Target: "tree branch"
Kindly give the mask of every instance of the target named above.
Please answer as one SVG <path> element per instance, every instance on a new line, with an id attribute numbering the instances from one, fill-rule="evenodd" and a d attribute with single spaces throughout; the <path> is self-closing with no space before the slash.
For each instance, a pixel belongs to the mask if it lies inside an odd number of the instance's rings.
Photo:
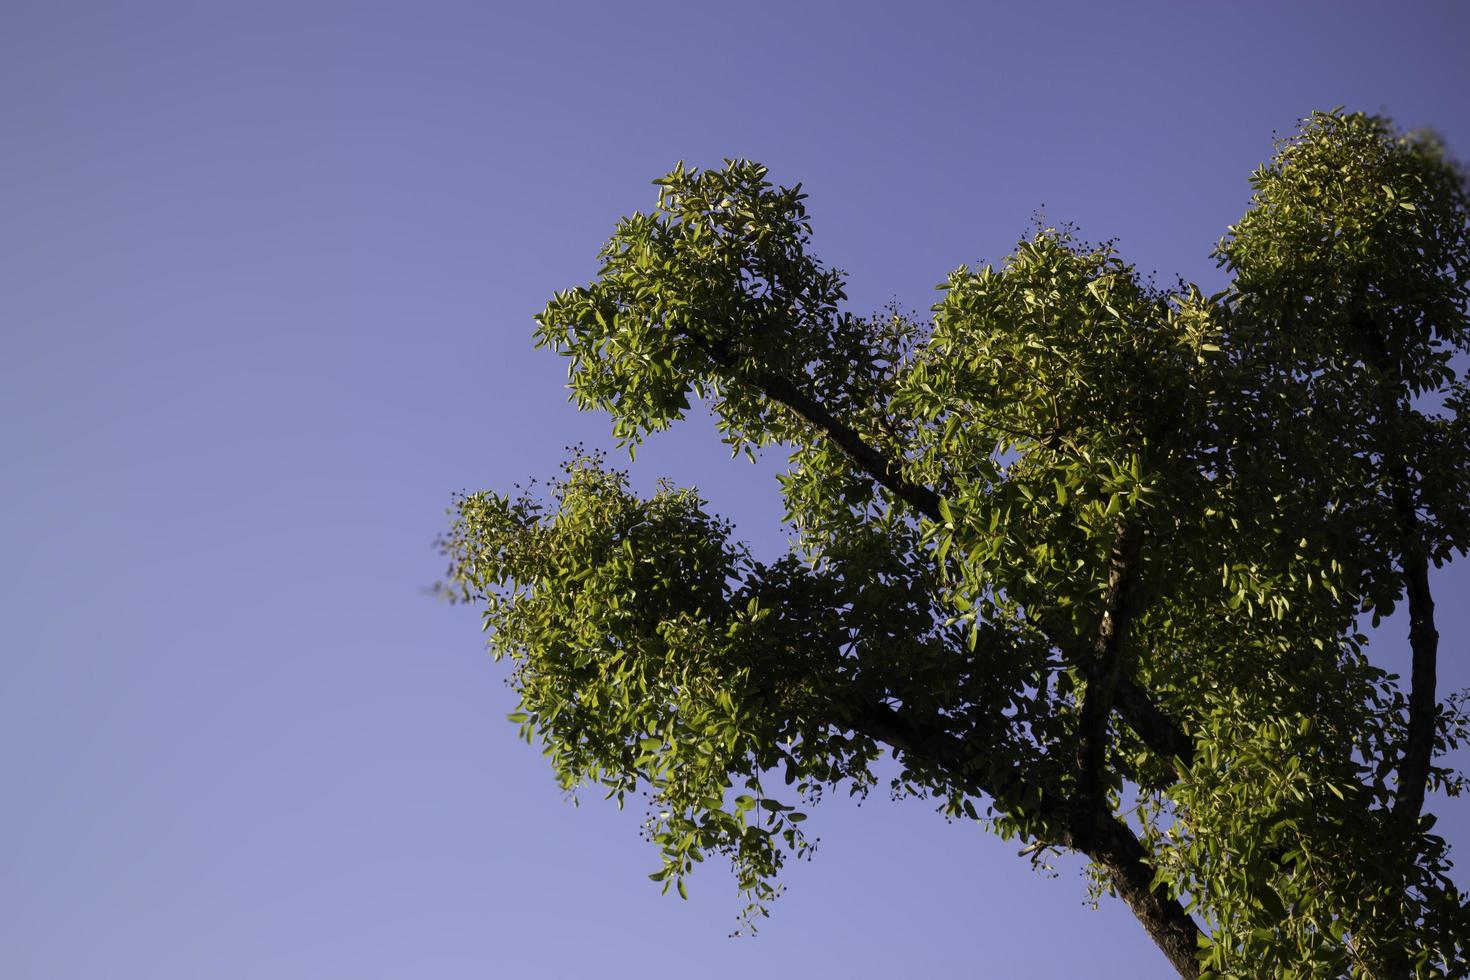
<path id="1" fill-rule="evenodd" d="M 1082 665 L 1088 683 L 1082 700 L 1077 758 L 1080 802 L 1090 810 L 1103 801 L 1103 781 L 1107 743 L 1107 725 L 1113 709 L 1115 693 L 1123 670 L 1123 654 L 1134 612 L 1137 575 L 1143 535 L 1134 523 L 1125 519 L 1119 522 L 1109 558 L 1108 580 L 1104 595 L 1104 607 L 1091 655 Z"/>
<path id="2" fill-rule="evenodd" d="M 1096 805 L 1079 808 L 1043 792 L 1038 808 L 1061 828 L 1054 843 L 1081 852 L 1102 868 L 1116 891 L 1182 978 L 1193 980 L 1200 975 L 1198 953 L 1201 931 L 1181 903 L 1162 886 L 1153 885 L 1154 869 L 1142 844 L 1124 823 L 1104 807 Z M 988 780 L 977 768 L 963 741 L 940 728 L 926 727 L 886 705 L 874 704 L 861 709 L 849 722 L 855 730 L 939 768 L 964 789 L 998 798 L 1006 789 L 1025 782 L 1016 770 L 992 772 Z"/>
<path id="3" fill-rule="evenodd" d="M 908 481 L 876 450 L 866 443 L 860 434 L 833 416 L 818 402 L 807 395 L 785 378 L 770 372 L 756 371 L 745 375 L 746 380 L 826 435 L 848 456 L 879 483 L 920 513 L 934 521 L 943 520 L 939 510 L 940 496 L 928 488 Z"/>
<path id="4" fill-rule="evenodd" d="M 1115 707 L 1148 748 L 1163 758 L 1177 759 L 1186 769 L 1194 763 L 1194 747 L 1192 741 L 1177 724 L 1156 706 L 1147 692 L 1126 676 L 1120 678 L 1115 690 Z"/>
<path id="5" fill-rule="evenodd" d="M 1138 838 L 1108 810 L 1099 808 L 1095 793 L 1080 811 L 1043 798 L 1042 806 L 1069 817 L 1071 824 L 1060 843 L 1085 854 L 1105 870 L 1115 889 L 1180 976 L 1191 980 L 1199 976 L 1198 950 L 1201 931 L 1179 901 L 1153 882 L 1153 869 Z M 862 437 L 785 379 L 769 372 L 755 372 L 747 380 L 826 435 L 881 484 L 931 520 L 940 520 L 938 494 L 902 479 Z M 1140 540 L 1124 526 L 1115 549 L 1109 584 L 1109 610 L 1099 634 L 1100 687 L 1105 693 L 1089 718 L 1085 701 L 1083 727 L 1105 728 L 1120 678 L 1120 652 L 1131 613 L 1126 609 Z M 867 734 L 904 752 L 926 756 L 975 785 L 962 741 L 946 733 L 922 733 L 885 705 L 868 709 L 857 723 Z M 1175 748 L 1189 739 L 1148 701 L 1142 690 L 1130 684 L 1117 706 L 1135 711 L 1142 720 L 1134 726 L 1152 747 Z M 1104 738 L 1091 739 L 1085 772 L 1099 772 Z M 976 785 L 995 799 L 997 786 Z M 1192 760 L 1192 747 L 1183 761 Z"/>
<path id="6" fill-rule="evenodd" d="M 1153 869 L 1143 845 L 1122 821 L 1110 813 L 1093 810 L 1089 816 L 1079 817 L 1079 824 L 1061 843 L 1087 855 L 1103 868 L 1119 895 L 1182 978 L 1197 978 L 1200 974 L 1199 952 L 1201 933 L 1196 923 L 1178 900 L 1169 895 L 1165 888 L 1153 885 Z"/>
<path id="7" fill-rule="evenodd" d="M 1058 843 L 1082 852 L 1103 868 L 1116 890 L 1181 977 L 1191 980 L 1199 976 L 1198 950 L 1201 931 L 1179 901 L 1153 883 L 1154 871 L 1144 847 L 1133 833 L 1096 798 L 1079 808 L 1043 794 L 1040 806 L 1065 828 Z M 862 436 L 785 378 L 768 371 L 738 371 L 729 356 L 696 339 L 713 361 L 781 404 L 828 437 L 860 467 L 891 492 L 931 520 L 940 521 L 939 496 L 930 489 L 907 481 Z M 927 729 L 912 722 L 887 705 L 875 704 L 860 710 L 850 722 L 855 729 L 904 753 L 935 764 L 968 790 L 977 790 L 995 798 L 1009 786 L 1025 783 L 1019 772 L 993 773 L 991 779 L 981 779 L 963 741 L 941 728 Z M 1109 605 L 1117 605 L 1099 641 L 1111 666 L 1101 684 L 1108 693 L 1100 710 L 1104 726 L 1112 704 L 1112 692 L 1118 687 L 1121 641 L 1125 638 L 1128 615 L 1124 608 L 1130 593 L 1131 566 L 1138 560 L 1132 532 L 1120 527 L 1120 558 L 1110 570 Z M 1140 727 L 1155 733 L 1164 727 L 1161 713 L 1153 712 Z M 1132 685 L 1121 703 L 1136 706 L 1147 697 Z M 1184 740 L 1181 732 L 1178 738 L 1158 739 L 1161 745 Z M 996 785 L 995 778 L 1003 775 L 1005 786 Z"/>
<path id="8" fill-rule="evenodd" d="M 830 438 L 851 459 L 878 482 L 929 519 L 937 522 L 943 519 L 939 511 L 939 495 L 928 488 L 905 480 L 878 451 L 868 444 L 859 433 L 833 416 L 819 402 L 807 395 L 787 379 L 769 371 L 739 372 L 730 354 L 715 349 L 701 338 L 691 337 L 716 364 L 755 387 Z M 1128 723 L 1151 750 L 1163 757 L 1177 759 L 1187 767 L 1193 764 L 1193 744 L 1188 735 L 1154 704 L 1148 693 L 1125 676 L 1120 676 L 1114 684 L 1113 702 Z"/>
<path id="9" fill-rule="evenodd" d="M 1149 749 L 1164 759 L 1176 759 L 1187 768 L 1194 764 L 1194 750 L 1193 741 L 1180 726 L 1157 706 L 1149 692 L 1127 676 L 1126 672 L 1120 672 L 1114 691 L 1114 707 Z M 1049 622 L 1051 610 L 1038 610 L 1033 622 L 1051 642 L 1061 648 L 1067 656 L 1080 664 L 1085 656 L 1077 650 L 1078 644 L 1074 638 L 1059 635 L 1055 622 Z"/>
<path id="10" fill-rule="evenodd" d="M 1417 532 L 1418 519 L 1410 505 L 1404 518 L 1407 533 L 1414 534 L 1402 559 L 1404 582 L 1409 602 L 1409 638 L 1412 657 L 1409 705 L 1409 725 L 1398 770 L 1398 786 L 1394 814 L 1409 825 L 1416 824 L 1423 806 L 1432 760 L 1437 713 L 1436 684 L 1437 651 L 1439 635 L 1434 620 L 1435 609 L 1428 577 L 1428 561 Z M 1399 506 L 1402 515 L 1406 508 Z"/>
<path id="11" fill-rule="evenodd" d="M 1384 432 L 1379 450 L 1388 469 L 1392 500 L 1399 517 L 1403 537 L 1400 557 L 1402 577 L 1410 608 L 1409 640 L 1412 655 L 1408 729 L 1398 768 L 1394 814 L 1407 826 L 1413 827 L 1421 814 L 1432 762 L 1437 716 L 1436 686 L 1438 635 L 1434 617 L 1435 608 L 1428 578 L 1428 558 L 1413 493 L 1413 481 L 1394 432 Z M 1364 363 L 1379 374 L 1378 412 L 1380 428 L 1413 413 L 1408 390 L 1388 350 L 1385 333 L 1369 312 L 1360 311 L 1354 320 L 1366 349 Z"/>
<path id="12" fill-rule="evenodd" d="M 818 401 L 807 394 L 785 377 L 762 369 L 742 370 L 726 346 L 685 330 L 684 335 L 719 367 L 735 378 L 751 385 L 824 434 L 859 466 L 878 482 L 923 515 L 935 521 L 942 519 L 939 509 L 940 496 L 926 487 L 906 481 L 883 455 L 867 443 L 859 433 L 835 417 Z"/>

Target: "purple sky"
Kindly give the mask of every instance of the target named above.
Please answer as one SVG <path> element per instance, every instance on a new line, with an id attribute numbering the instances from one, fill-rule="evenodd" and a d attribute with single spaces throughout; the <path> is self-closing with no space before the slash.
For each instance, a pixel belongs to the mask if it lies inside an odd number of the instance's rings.
<path id="1" fill-rule="evenodd" d="M 914 802 L 828 803 L 807 824 L 823 841 L 756 940 L 727 940 L 739 905 L 730 876 L 714 865 L 693 879 L 689 903 L 658 896 L 656 854 L 599 794 L 567 806 L 539 753 L 516 740 L 504 670 L 484 655 L 475 615 L 424 595 L 443 567 L 432 546 L 452 493 L 552 474 L 568 443 L 609 444 L 607 421 L 566 405 L 561 360 L 530 348 L 530 317 L 556 289 L 587 280 L 616 216 L 652 203 L 650 180 L 679 160 L 762 159 L 779 182 L 805 182 L 822 257 L 849 272 L 855 309 L 926 308 L 949 268 L 1006 254 L 1036 209 L 1120 246 L 1142 268 L 1218 284 L 1208 250 L 1246 204 L 1246 176 L 1302 113 L 1343 104 L 1438 128 L 1462 157 L 1470 154 L 1470 8 L 1458 3 L 1098 3 L 720 4 L 9 2 L 0 21 L 0 575 L 0 776 L 0 974 L 18 980 L 582 977 L 1154 977 L 1168 969 L 1118 902 L 1090 912 L 1075 864 L 1042 879 L 1009 846 Z M 637 485 L 662 475 L 699 486 L 760 550 L 782 545 L 772 468 L 735 462 L 698 421 L 654 441 L 638 455 Z M 1439 575 L 1444 691 L 1469 684 L 1465 568 Z M 1470 849 L 1470 800 L 1439 805 L 1446 834 Z M 1383 647 L 1401 657 L 1400 622 Z"/>

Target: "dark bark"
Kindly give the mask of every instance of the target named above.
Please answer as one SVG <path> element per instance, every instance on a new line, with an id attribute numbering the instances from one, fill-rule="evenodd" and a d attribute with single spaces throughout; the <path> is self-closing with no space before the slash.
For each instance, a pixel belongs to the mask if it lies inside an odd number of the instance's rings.
<path id="1" fill-rule="evenodd" d="M 884 456 L 867 444 L 860 434 L 833 416 L 818 402 L 807 395 L 786 379 L 772 373 L 761 371 L 749 376 L 749 380 L 765 393 L 795 413 L 804 421 L 821 431 L 862 469 L 897 497 L 931 520 L 942 521 L 939 508 L 940 496 L 926 487 L 908 481 L 892 467 Z"/>
<path id="2" fill-rule="evenodd" d="M 1379 375 L 1377 421 L 1381 433 L 1379 451 L 1388 473 L 1390 491 L 1400 524 L 1401 540 L 1399 561 L 1410 614 L 1409 638 L 1412 655 L 1408 727 L 1398 766 L 1394 814 L 1408 830 L 1416 826 L 1421 814 L 1431 768 L 1438 711 L 1436 695 L 1438 634 L 1434 617 L 1435 609 L 1429 582 L 1427 548 L 1417 506 L 1414 482 L 1400 444 L 1395 424 L 1415 414 L 1409 392 L 1388 345 L 1384 329 L 1368 312 L 1360 312 L 1354 320 L 1365 348 L 1364 362 Z"/>
<path id="3" fill-rule="evenodd" d="M 1073 806 L 1053 795 L 1043 793 L 1038 809 L 1059 828 L 1054 844 L 1081 852 L 1102 868 L 1113 887 L 1182 979 L 1193 980 L 1200 975 L 1198 953 L 1201 931 L 1181 903 L 1162 886 L 1153 886 L 1154 868 L 1143 845 L 1132 831 L 1103 805 Z M 866 706 L 850 720 L 853 728 L 947 774 L 959 787 L 996 798 L 1025 779 L 1017 769 L 977 771 L 963 740 L 936 726 L 916 722 L 885 704 Z"/>
<path id="4" fill-rule="evenodd" d="M 1192 740 L 1177 723 L 1160 709 L 1149 692 L 1127 676 L 1124 670 L 1117 679 L 1112 706 L 1149 749 L 1164 759 L 1177 759 L 1186 769 L 1194 764 L 1194 749 Z M 1057 622 L 1043 610 L 1035 622 L 1049 641 L 1059 647 L 1070 660 L 1081 664 L 1085 655 L 1080 648 L 1084 646 L 1076 638 L 1062 632 Z"/>
<path id="5" fill-rule="evenodd" d="M 1095 810 L 1088 814 L 1079 815 L 1077 824 L 1062 843 L 1084 853 L 1104 869 L 1118 894 L 1128 906 L 1148 934 L 1182 978 L 1196 978 L 1200 975 L 1199 950 L 1200 930 L 1180 902 L 1169 895 L 1165 888 L 1152 886 L 1153 869 L 1143 846 L 1123 822 L 1109 812 Z"/>
<path id="6" fill-rule="evenodd" d="M 1107 805 L 1104 777 L 1108 741 L 1107 729 L 1119 683 L 1124 671 L 1126 647 L 1134 611 L 1143 534 L 1136 525 L 1123 520 L 1119 525 L 1110 556 L 1103 612 L 1093 646 L 1092 659 L 1084 666 L 1088 682 L 1082 703 L 1078 754 L 1079 792 L 1071 807 L 1073 816 L 1065 843 L 1088 856 L 1104 869 L 1122 899 L 1182 977 L 1199 975 L 1198 950 L 1200 931 L 1181 904 L 1160 887 L 1154 887 L 1152 866 L 1144 846 Z"/>
<path id="7" fill-rule="evenodd" d="M 1154 869 L 1139 839 L 1097 798 L 1081 807 L 1043 796 L 1041 806 L 1063 830 L 1056 843 L 1087 855 L 1103 869 L 1113 886 L 1181 977 L 1192 980 L 1200 973 L 1197 954 L 1201 932 L 1182 905 L 1162 887 L 1152 887 Z M 877 482 L 929 520 L 941 521 L 938 493 L 909 481 L 857 432 L 784 377 L 765 371 L 737 371 L 731 357 L 702 343 L 712 360 L 782 405 L 822 433 Z M 939 727 L 921 726 L 881 703 L 864 709 L 850 721 L 856 730 L 943 770 L 962 787 L 997 798 L 1010 786 L 1024 782 L 1021 772 L 991 769 L 982 779 L 962 740 Z M 1117 703 L 1135 710 L 1144 720 L 1136 725 L 1149 733 L 1158 744 L 1172 746 L 1188 740 L 1150 703 L 1142 690 L 1130 685 Z M 1126 630 L 1126 616 L 1120 621 L 1121 609 L 1111 611 L 1112 622 L 1099 646 L 1112 666 L 1105 672 L 1100 687 L 1108 692 L 1100 707 L 1103 729 L 1114 702 L 1113 690 L 1122 687 L 1118 653 Z M 1110 570 L 1110 606 L 1115 599 L 1126 599 L 1130 589 L 1125 568 Z M 1130 537 L 1125 543 L 1136 563 L 1136 546 Z"/>
<path id="8" fill-rule="evenodd" d="M 1421 552 L 1404 559 L 1404 579 L 1409 601 L 1410 624 L 1409 635 L 1412 657 L 1409 726 L 1398 771 L 1398 794 L 1393 811 L 1407 826 L 1416 824 L 1422 810 L 1431 767 L 1437 714 L 1436 687 L 1437 648 L 1439 636 L 1434 619 L 1434 604 L 1428 580 L 1428 562 Z"/>
<path id="9" fill-rule="evenodd" d="M 1108 580 L 1104 595 L 1104 606 L 1090 658 L 1083 665 L 1087 683 L 1082 701 L 1079 725 L 1078 764 L 1079 803 L 1086 809 L 1092 810 L 1103 801 L 1108 725 L 1113 709 L 1115 692 L 1123 672 L 1125 649 L 1133 616 L 1142 534 L 1134 523 L 1120 520 L 1109 558 Z"/>
<path id="10" fill-rule="evenodd" d="M 943 519 L 938 507 L 940 496 L 928 488 L 905 480 L 860 434 L 833 416 L 818 402 L 807 395 L 786 379 L 769 372 L 758 372 L 745 377 L 747 381 L 828 437 L 861 468 L 897 497 L 914 507 L 920 514 L 936 522 Z M 1116 708 L 1149 748 L 1164 757 L 1177 759 L 1187 767 L 1193 763 L 1193 744 L 1187 734 L 1154 704 L 1148 693 L 1123 675 L 1117 682 L 1114 698 Z M 733 369 L 730 360 L 711 351 L 711 357 L 724 368 Z"/>
<path id="11" fill-rule="evenodd" d="M 1428 562 L 1423 553 L 1416 512 L 1409 494 L 1407 468 L 1396 464 L 1391 475 L 1394 496 L 1406 536 L 1406 552 L 1402 559 L 1402 572 L 1409 603 L 1411 661 L 1411 684 L 1409 700 L 1409 723 L 1397 770 L 1397 793 L 1392 813 L 1405 834 L 1415 831 L 1422 810 L 1432 761 L 1437 711 L 1436 680 L 1438 633 L 1434 623 L 1434 605 L 1428 579 Z M 1390 957 L 1384 968 L 1388 980 L 1408 980 L 1414 975 L 1406 951 Z"/>
<path id="12" fill-rule="evenodd" d="M 1380 458 L 1388 473 L 1389 491 L 1399 519 L 1401 539 L 1399 558 L 1402 580 L 1409 603 L 1411 663 L 1408 726 L 1397 768 L 1397 789 L 1392 813 L 1405 834 L 1415 831 L 1422 811 L 1432 763 L 1438 709 L 1436 696 L 1438 632 L 1434 620 L 1434 604 L 1429 582 L 1426 544 L 1417 506 L 1414 481 L 1404 457 L 1396 425 L 1414 414 L 1409 390 L 1389 349 L 1386 333 L 1370 313 L 1360 310 L 1354 321 L 1364 345 L 1364 363 L 1378 374 L 1377 421 Z M 1388 980 L 1406 980 L 1413 975 L 1406 952 L 1391 957 L 1383 967 Z"/>
<path id="13" fill-rule="evenodd" d="M 1192 741 L 1177 724 L 1156 706 L 1149 694 L 1128 678 L 1122 677 L 1115 690 L 1115 708 L 1149 749 L 1165 759 L 1177 759 L 1186 769 L 1194 764 L 1194 751 Z"/>
<path id="14" fill-rule="evenodd" d="M 723 346 L 689 333 L 689 338 L 718 366 L 784 406 L 802 420 L 826 436 L 864 471 L 897 497 L 931 520 L 940 522 L 939 495 L 928 488 L 905 479 L 881 453 L 868 444 L 860 434 L 830 413 L 823 405 L 785 377 L 766 370 L 740 370 L 734 356 Z"/>

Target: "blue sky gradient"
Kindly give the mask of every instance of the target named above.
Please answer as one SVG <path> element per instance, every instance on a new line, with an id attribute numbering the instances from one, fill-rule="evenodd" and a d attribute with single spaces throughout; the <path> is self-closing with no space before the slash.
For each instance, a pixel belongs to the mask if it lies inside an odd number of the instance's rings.
<path id="1" fill-rule="evenodd" d="M 425 595 L 443 566 L 433 547 L 452 494 L 553 474 L 567 444 L 610 445 L 608 422 L 567 405 L 562 362 L 530 347 L 531 318 L 554 290 L 587 280 L 617 216 L 653 202 L 649 181 L 675 164 L 755 157 L 782 183 L 805 183 L 821 256 L 849 273 L 853 309 L 927 308 L 953 266 L 1004 256 L 1037 212 L 1119 245 L 1141 268 L 1219 286 L 1209 250 L 1246 204 L 1248 174 L 1305 112 L 1344 104 L 1439 129 L 1460 156 L 1470 155 L 1470 7 L 1459 3 L 858 3 L 82 2 L 10 0 L 0 37 L 0 579 L 0 775 L 0 975 L 25 980 L 748 976 L 1165 977 L 1168 968 L 1120 903 L 1089 910 L 1075 862 L 1042 878 L 1009 846 L 914 801 L 828 802 L 807 824 L 823 841 L 756 939 L 727 940 L 740 904 L 728 874 L 709 866 L 692 881 L 690 902 L 660 897 L 635 813 L 563 801 L 540 754 L 516 740 L 504 670 L 484 655 L 475 616 Z M 761 552 L 783 547 L 772 461 L 736 463 L 698 419 L 650 442 L 634 467 L 640 488 L 662 475 L 700 488 Z M 1470 683 L 1463 567 L 1439 574 L 1444 692 Z M 1445 835 L 1470 848 L 1470 808 L 1439 801 Z M 1384 662 L 1403 662 L 1402 623 L 1388 624 Z"/>

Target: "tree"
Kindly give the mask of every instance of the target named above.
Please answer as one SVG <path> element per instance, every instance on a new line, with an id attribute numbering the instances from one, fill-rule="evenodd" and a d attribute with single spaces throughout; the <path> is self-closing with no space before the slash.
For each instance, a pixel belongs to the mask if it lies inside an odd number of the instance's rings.
<path id="1" fill-rule="evenodd" d="M 1460 700 L 1435 694 L 1436 630 L 1428 572 L 1470 545 L 1470 389 L 1454 358 L 1470 351 L 1470 199 L 1464 173 L 1431 136 L 1399 133 L 1382 117 L 1316 113 L 1254 174 L 1252 205 L 1215 251 L 1233 281 L 1218 295 L 1150 287 L 1114 251 L 1048 228 L 1022 241 L 1002 265 L 952 272 L 930 322 L 843 312 L 843 277 L 814 259 L 801 187 L 774 187 L 754 162 L 675 171 L 658 180 L 657 207 L 619 222 L 595 282 L 557 294 L 538 317 L 537 343 L 567 357 L 574 400 L 612 415 L 616 437 L 630 448 L 706 401 L 734 452 L 777 446 L 790 454 L 780 489 L 796 536 L 790 555 L 759 563 L 692 490 L 665 485 L 643 500 L 595 454 L 577 453 L 545 494 L 464 496 L 445 544 L 451 593 L 482 605 L 493 651 L 514 660 L 521 735 L 542 741 L 564 787 L 597 784 L 618 800 L 646 791 L 666 891 L 713 851 L 728 857 L 757 914 L 775 894 L 782 862 L 809 849 L 802 822 L 824 789 L 868 787 L 885 752 L 897 761 L 896 787 L 1029 846 L 1085 854 L 1099 890 L 1120 896 L 1180 975 L 1466 976 L 1470 905 L 1446 874 L 1451 862 L 1423 807 L 1427 789 L 1460 790 L 1460 776 L 1434 761 L 1466 735 Z M 1361 618 L 1377 620 L 1407 598 L 1413 662 L 1408 691 L 1369 658 Z"/>

